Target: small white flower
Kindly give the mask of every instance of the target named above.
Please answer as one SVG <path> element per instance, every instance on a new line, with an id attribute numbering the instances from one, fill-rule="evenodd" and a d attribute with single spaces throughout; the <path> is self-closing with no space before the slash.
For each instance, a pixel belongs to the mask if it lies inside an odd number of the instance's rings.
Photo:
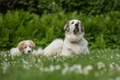
<path id="1" fill-rule="evenodd" d="M 5 61 L 8 61 L 7 57 L 6 59 L 5 57 Z"/>
<path id="2" fill-rule="evenodd" d="M 25 69 L 29 69 L 30 68 L 29 65 L 24 64 L 23 67 Z"/>
<path id="3" fill-rule="evenodd" d="M 87 65 L 86 68 L 88 70 L 92 70 L 94 68 L 90 65 Z"/>
<path id="4" fill-rule="evenodd" d="M 41 61 L 40 59 L 37 60 L 39 64 Z"/>
<path id="5" fill-rule="evenodd" d="M 113 62 L 110 64 L 110 68 L 114 69 L 116 66 L 114 62 Z"/>
<path id="6" fill-rule="evenodd" d="M 48 72 L 50 70 L 47 68 L 43 68 L 43 71 Z"/>
<path id="7" fill-rule="evenodd" d="M 111 59 L 113 59 L 113 56 L 111 56 Z"/>
<path id="8" fill-rule="evenodd" d="M 115 55 L 118 57 L 120 57 L 120 55 L 118 54 Z"/>
<path id="9" fill-rule="evenodd" d="M 53 72 L 55 69 L 53 65 L 50 65 L 49 70 L 51 72 Z"/>
<path id="10" fill-rule="evenodd" d="M 55 5 L 55 2 L 52 2 L 53 5 Z"/>
<path id="11" fill-rule="evenodd" d="M 77 64 L 74 65 L 70 67 L 70 71 L 72 71 L 76 72 L 81 71 L 82 66 Z"/>
<path id="12" fill-rule="evenodd" d="M 56 65 L 55 68 L 57 70 L 58 70 L 62 67 L 60 65 Z"/>
<path id="13" fill-rule="evenodd" d="M 120 66 L 118 66 L 117 69 L 120 73 Z"/>
<path id="14" fill-rule="evenodd" d="M 23 59 L 22 58 L 23 64 L 30 64 L 28 62 Z"/>
<path id="15" fill-rule="evenodd" d="M 80 65 L 76 65 L 76 67 L 78 70 L 83 68 L 82 67 L 81 65 Z"/>
<path id="16" fill-rule="evenodd" d="M 4 75 L 6 73 L 8 68 L 10 65 L 11 64 L 7 62 L 3 62 L 2 65 Z"/>
<path id="17" fill-rule="evenodd" d="M 62 71 L 62 75 L 64 75 L 68 72 L 69 68 L 67 67 L 65 67 Z"/>
<path id="18" fill-rule="evenodd" d="M 56 59 L 56 56 L 52 57 L 55 59 Z"/>
<path id="19" fill-rule="evenodd" d="M 82 72 L 86 75 L 88 75 L 90 70 L 92 70 L 94 68 L 90 65 L 86 65 L 88 66 L 84 67 L 83 71 L 85 72 Z"/>
<path id="20" fill-rule="evenodd" d="M 40 71 L 44 71 L 44 69 L 43 68 L 39 68 Z"/>
<path id="21" fill-rule="evenodd" d="M 102 62 L 98 62 L 98 69 L 100 69 L 105 68 L 105 64 Z"/>
<path id="22" fill-rule="evenodd" d="M 65 63 L 64 65 L 64 69 L 62 71 L 62 75 L 65 75 L 68 71 L 69 73 L 69 69 L 68 64 Z"/>

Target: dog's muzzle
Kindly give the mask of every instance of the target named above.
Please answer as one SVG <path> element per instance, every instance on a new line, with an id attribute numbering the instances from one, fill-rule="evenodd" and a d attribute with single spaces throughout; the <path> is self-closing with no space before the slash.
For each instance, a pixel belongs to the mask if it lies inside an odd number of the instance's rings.
<path id="1" fill-rule="evenodd" d="M 79 33 L 79 24 L 75 24 L 75 29 L 73 31 L 75 35 L 78 31 Z"/>
<path id="2" fill-rule="evenodd" d="M 31 50 L 28 50 L 29 55 L 31 52 Z"/>
<path id="3" fill-rule="evenodd" d="M 75 27 L 78 28 L 79 24 L 75 24 Z"/>

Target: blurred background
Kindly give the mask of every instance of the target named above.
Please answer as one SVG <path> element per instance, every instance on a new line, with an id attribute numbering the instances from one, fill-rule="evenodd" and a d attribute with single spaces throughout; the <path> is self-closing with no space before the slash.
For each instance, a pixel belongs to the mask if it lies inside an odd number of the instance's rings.
<path id="1" fill-rule="evenodd" d="M 71 19 L 76 19 L 81 20 L 85 29 L 85 38 L 88 40 L 90 49 L 94 49 L 98 48 L 102 49 L 106 48 L 115 49 L 117 48 L 120 49 L 120 0 L 0 0 L 0 49 L 2 50 L 6 50 L 11 48 L 17 46 L 18 42 L 22 40 L 29 39 L 33 40 L 35 43 L 37 47 L 43 47 L 47 46 L 50 42 L 56 38 L 60 38 L 64 39 L 64 33 L 63 28 L 67 21 Z"/>

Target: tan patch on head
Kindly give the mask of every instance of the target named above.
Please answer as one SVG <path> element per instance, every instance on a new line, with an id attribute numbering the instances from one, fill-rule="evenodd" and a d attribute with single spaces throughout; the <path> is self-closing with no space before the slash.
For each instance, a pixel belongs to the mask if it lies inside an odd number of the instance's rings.
<path id="1" fill-rule="evenodd" d="M 17 46 L 20 51 L 20 52 L 24 52 L 25 41 L 21 41 L 18 45 L 19 46 Z"/>

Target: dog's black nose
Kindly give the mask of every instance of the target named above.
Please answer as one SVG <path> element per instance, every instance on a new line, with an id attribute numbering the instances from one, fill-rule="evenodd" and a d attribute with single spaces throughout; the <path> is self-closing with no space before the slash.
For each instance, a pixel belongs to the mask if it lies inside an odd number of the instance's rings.
<path id="1" fill-rule="evenodd" d="M 78 26 L 79 28 L 79 24 L 75 24 L 75 29 L 79 29 Z"/>
<path id="2" fill-rule="evenodd" d="M 32 51 L 28 50 L 28 54 L 29 53 Z"/>
<path id="3" fill-rule="evenodd" d="M 75 24 L 75 27 L 78 27 L 79 25 L 80 24 Z"/>
<path id="4" fill-rule="evenodd" d="M 75 35 L 78 31 L 79 33 L 79 24 L 75 24 L 75 28 L 73 32 L 74 32 Z"/>

